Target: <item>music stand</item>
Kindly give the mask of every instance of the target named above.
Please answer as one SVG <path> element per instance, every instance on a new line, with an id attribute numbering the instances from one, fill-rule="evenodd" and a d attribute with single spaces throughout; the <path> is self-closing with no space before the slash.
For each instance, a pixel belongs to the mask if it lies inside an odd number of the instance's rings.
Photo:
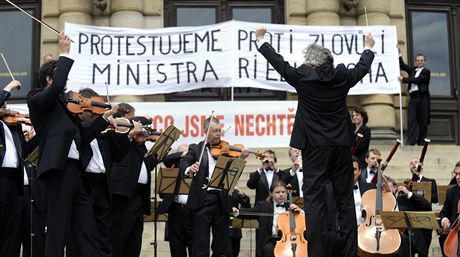
<path id="1" fill-rule="evenodd" d="M 212 176 L 209 181 L 207 185 L 209 187 L 223 189 L 227 190 L 230 195 L 230 189 L 234 187 L 241 175 L 246 163 L 246 161 L 242 159 L 237 158 L 233 158 L 222 156 L 220 156 L 217 160 Z"/>
<path id="2" fill-rule="evenodd" d="M 411 255 L 411 240 L 412 228 L 419 229 L 438 229 L 439 225 L 436 219 L 435 213 L 428 211 L 423 212 L 411 211 L 381 211 L 380 213 L 385 229 L 408 229 L 409 243 L 410 257 Z"/>
<path id="3" fill-rule="evenodd" d="M 153 146 L 151 148 L 145 155 L 144 157 L 155 156 L 158 162 L 162 161 L 171 148 L 172 144 L 181 136 L 181 131 L 171 124 L 160 136 Z M 153 241 L 154 249 L 154 256 L 157 257 L 157 224 L 155 220 L 154 225 L 154 243 Z M 154 195 L 155 207 L 156 205 L 158 191 L 157 188 L 157 183 L 155 183 L 154 191 Z"/>
<path id="4" fill-rule="evenodd" d="M 179 173 L 179 168 L 161 168 L 157 175 L 156 181 L 156 185 L 159 194 L 171 194 L 188 195 L 192 179 L 187 177 L 181 177 Z M 176 186 L 178 187 L 176 190 Z"/>
<path id="5" fill-rule="evenodd" d="M 447 190 L 456 185 L 438 185 L 437 188 L 439 204 L 443 206 L 446 199 L 446 196 Z"/>
<path id="6" fill-rule="evenodd" d="M 25 162 L 29 165 L 34 166 L 32 167 L 37 167 L 38 163 L 39 155 L 39 147 L 37 146 L 27 157 L 25 160 Z"/>
<path id="7" fill-rule="evenodd" d="M 150 205 L 151 213 L 150 215 L 145 215 L 144 218 L 144 222 L 167 222 L 168 220 L 168 213 L 159 214 L 157 215 L 156 211 L 161 203 L 160 201 L 157 201 L 157 205 L 155 208 L 155 201 L 151 199 Z"/>
<path id="8" fill-rule="evenodd" d="M 429 202 L 431 203 L 431 182 L 412 182 L 412 192 L 423 197 Z"/>
<path id="9" fill-rule="evenodd" d="M 258 220 L 249 219 L 233 218 L 232 220 L 231 227 L 235 229 L 244 228 L 252 228 L 257 229 L 259 228 L 259 224 Z"/>
<path id="10" fill-rule="evenodd" d="M 300 208 L 303 209 L 304 207 L 304 198 L 302 197 L 293 197 L 292 203 L 296 205 Z"/>
<path id="11" fill-rule="evenodd" d="M 158 139 L 145 156 L 146 157 L 153 155 L 160 161 L 164 158 L 169 151 L 172 145 L 181 135 L 181 131 L 172 124 L 160 135 Z"/>

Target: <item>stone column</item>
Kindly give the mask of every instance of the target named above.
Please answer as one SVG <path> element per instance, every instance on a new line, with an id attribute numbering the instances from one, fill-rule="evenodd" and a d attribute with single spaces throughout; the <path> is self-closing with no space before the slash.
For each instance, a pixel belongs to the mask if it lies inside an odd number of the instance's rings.
<path id="1" fill-rule="evenodd" d="M 369 117 L 368 127 L 372 128 L 372 141 L 394 139 L 398 137 L 395 131 L 396 125 L 396 119 L 394 98 L 393 95 L 375 94 L 377 95 L 364 95 L 360 96 L 360 104 L 367 110 Z M 361 1 L 357 9 L 357 24 L 361 26 L 366 26 L 366 15 L 364 5 L 366 8 L 368 25 L 390 25 L 390 1 L 368 0 L 364 1 Z"/>
<path id="2" fill-rule="evenodd" d="M 307 25 L 331 25 L 333 26 L 340 25 L 340 17 L 338 13 L 340 9 L 340 0 L 324 0 L 320 1 L 314 0 L 306 0 L 307 6 Z"/>
<path id="3" fill-rule="evenodd" d="M 67 22 L 88 25 L 92 25 L 92 18 L 91 14 L 93 2 L 92 0 L 60 0 L 59 11 L 59 29 L 62 30 L 64 29 L 64 23 Z"/>
<path id="4" fill-rule="evenodd" d="M 144 28 L 144 17 L 143 13 L 144 5 L 144 0 L 111 0 L 111 9 L 110 26 L 113 27 L 138 28 Z M 111 101 L 118 102 L 135 102 L 144 101 L 144 96 L 114 96 Z"/>
<path id="5" fill-rule="evenodd" d="M 111 0 L 111 15 L 110 26 L 113 27 L 144 28 L 144 17 L 143 13 L 144 5 L 144 0 Z"/>

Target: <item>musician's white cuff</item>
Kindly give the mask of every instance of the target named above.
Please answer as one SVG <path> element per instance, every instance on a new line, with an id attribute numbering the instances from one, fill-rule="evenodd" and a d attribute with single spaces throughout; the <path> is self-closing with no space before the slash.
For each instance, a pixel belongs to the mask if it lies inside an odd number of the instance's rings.
<path id="1" fill-rule="evenodd" d="M 257 40 L 257 47 L 259 48 L 266 42 L 265 39 L 260 39 L 262 40 Z"/>
<path id="2" fill-rule="evenodd" d="M 413 192 L 408 192 L 407 199 L 409 199 L 413 196 Z"/>
<path id="3" fill-rule="evenodd" d="M 448 218 L 444 217 L 441 221 L 441 225 L 444 226 L 444 224 L 446 221 L 447 220 L 448 222 Z"/>
<path id="4" fill-rule="evenodd" d="M 189 176 L 192 174 L 189 174 L 189 172 L 191 168 L 192 167 L 189 167 L 185 170 L 184 174 L 185 176 Z"/>

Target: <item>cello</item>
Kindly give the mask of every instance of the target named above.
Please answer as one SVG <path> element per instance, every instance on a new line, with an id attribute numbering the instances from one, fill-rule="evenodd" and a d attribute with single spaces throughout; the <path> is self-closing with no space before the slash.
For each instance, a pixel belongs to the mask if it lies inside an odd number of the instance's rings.
<path id="1" fill-rule="evenodd" d="M 291 209 L 290 210 L 280 214 L 277 219 L 278 230 L 281 231 L 281 239 L 277 241 L 274 249 L 274 253 L 275 257 L 286 257 L 307 256 L 307 242 L 304 236 L 304 233 L 306 229 L 305 214 L 295 211 Z M 292 187 L 289 183 L 286 187 L 288 195 L 289 207 L 292 203 Z"/>
<path id="2" fill-rule="evenodd" d="M 459 242 L 460 224 L 459 220 L 460 214 L 460 201 L 458 201 L 457 206 L 457 212 L 459 215 L 456 219 L 451 225 L 451 229 L 444 243 L 444 254 L 449 257 L 456 257 L 460 256 Z"/>
<path id="3" fill-rule="evenodd" d="M 383 221 L 379 211 L 393 211 L 396 205 L 396 199 L 391 192 L 382 192 L 382 177 L 380 165 L 381 160 L 379 157 L 378 162 L 379 164 L 377 170 L 377 189 L 372 189 L 365 192 L 362 197 L 362 210 L 363 214 L 366 218 L 365 222 L 358 227 L 358 257 L 383 256 L 394 256 L 400 247 L 401 239 L 397 229 L 385 229 L 383 225 Z"/>

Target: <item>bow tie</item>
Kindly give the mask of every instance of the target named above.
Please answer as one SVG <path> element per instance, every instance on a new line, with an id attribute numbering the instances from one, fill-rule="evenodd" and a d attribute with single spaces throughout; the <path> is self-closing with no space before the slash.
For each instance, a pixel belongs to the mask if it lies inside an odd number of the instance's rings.
<path id="1" fill-rule="evenodd" d="M 265 169 L 266 174 L 268 172 L 274 172 L 274 170 L 269 169 Z"/>
<path id="2" fill-rule="evenodd" d="M 279 207 L 285 208 L 285 204 L 284 203 L 282 204 L 277 204 L 274 206 L 278 208 Z"/>
<path id="3" fill-rule="evenodd" d="M 359 189 L 358 188 L 358 185 L 354 185 L 353 188 L 355 190 Z"/>
<path id="4" fill-rule="evenodd" d="M 371 169 L 369 172 L 371 174 L 376 174 L 376 171 Z"/>
<path id="5" fill-rule="evenodd" d="M 299 172 L 303 172 L 303 169 L 301 168 L 297 171 Z"/>

